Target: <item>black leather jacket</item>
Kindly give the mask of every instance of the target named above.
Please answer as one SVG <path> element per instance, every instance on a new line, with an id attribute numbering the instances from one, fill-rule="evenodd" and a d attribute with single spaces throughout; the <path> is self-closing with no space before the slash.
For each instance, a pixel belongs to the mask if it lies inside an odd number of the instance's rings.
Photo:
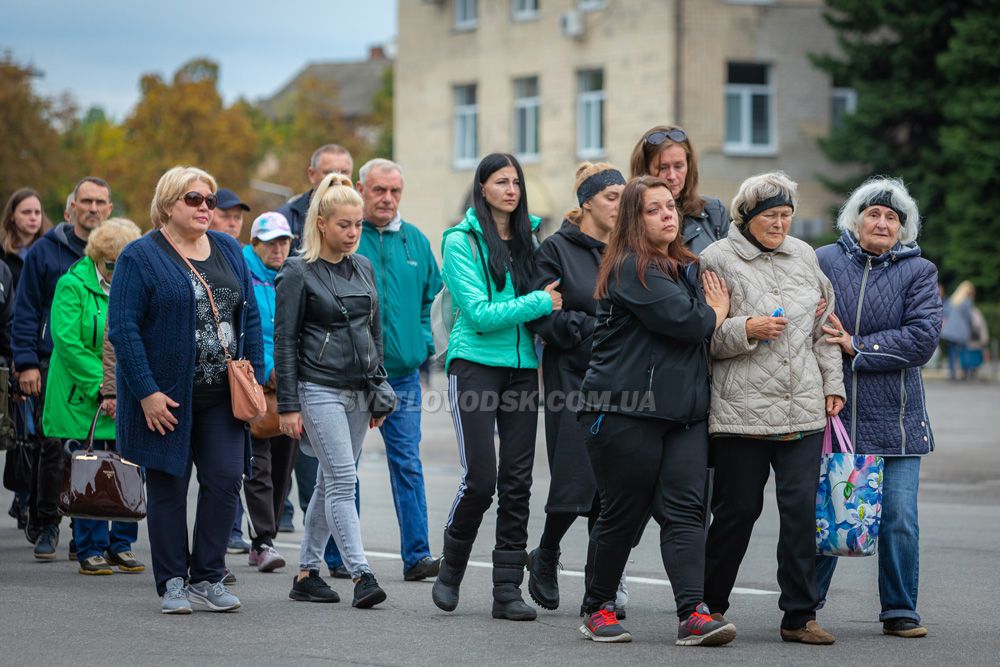
<path id="1" fill-rule="evenodd" d="M 276 277 L 275 347 L 274 352 L 279 413 L 300 412 L 298 385 L 300 380 L 337 388 L 360 389 L 364 387 L 364 378 L 372 376 L 383 362 L 382 333 L 378 298 L 371 262 L 363 256 L 352 255 L 344 259 L 353 263 L 353 274 L 349 281 L 334 275 L 319 261 L 308 263 L 301 256 L 287 259 Z M 334 297 L 335 289 L 347 311 L 346 319 Z"/>
<path id="2" fill-rule="evenodd" d="M 704 208 L 700 216 L 686 215 L 683 219 L 682 230 L 683 240 L 686 246 L 696 255 L 700 255 L 709 245 L 718 240 L 725 238 L 729 229 L 730 218 L 723 204 L 717 199 L 709 197 L 702 197 L 705 203 Z"/>

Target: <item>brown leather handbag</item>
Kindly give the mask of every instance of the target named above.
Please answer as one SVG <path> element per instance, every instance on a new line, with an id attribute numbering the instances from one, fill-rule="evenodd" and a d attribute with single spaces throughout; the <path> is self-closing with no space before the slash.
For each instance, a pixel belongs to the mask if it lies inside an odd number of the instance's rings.
<path id="1" fill-rule="evenodd" d="M 261 440 L 268 439 L 282 435 L 280 427 L 280 419 L 277 409 L 276 391 L 269 389 L 265 389 L 264 394 L 267 409 L 264 415 L 258 420 L 252 423 L 250 427 L 252 437 Z"/>
<path id="2" fill-rule="evenodd" d="M 143 476 L 139 466 L 124 459 L 115 451 L 93 450 L 94 435 L 100 412 L 99 407 L 90 429 L 85 447 L 73 453 L 65 472 L 61 491 L 58 499 L 59 509 L 62 514 L 70 517 L 111 521 L 138 522 L 146 517 L 146 500 Z"/>
<path id="3" fill-rule="evenodd" d="M 267 407 L 262 389 L 255 377 L 252 365 L 247 359 L 233 359 L 226 344 L 221 325 L 221 318 L 216 306 L 211 288 L 177 246 L 169 235 L 163 231 L 164 236 L 194 275 L 201 283 L 206 291 L 216 324 L 217 334 L 225 356 L 234 417 L 240 420 L 252 423 L 265 414 Z"/>

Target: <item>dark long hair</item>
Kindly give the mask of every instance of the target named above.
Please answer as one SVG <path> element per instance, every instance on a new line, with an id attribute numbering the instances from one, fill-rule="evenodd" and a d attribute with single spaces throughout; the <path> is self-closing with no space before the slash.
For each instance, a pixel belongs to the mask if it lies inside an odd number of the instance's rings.
<path id="1" fill-rule="evenodd" d="M 477 167 L 473 187 L 473 208 L 481 227 L 488 251 L 490 273 L 498 290 L 505 289 L 507 271 L 511 274 L 516 292 L 520 295 L 528 293 L 533 267 L 533 257 L 534 251 L 523 171 L 517 159 L 512 155 L 504 153 L 494 153 L 484 157 Z M 493 218 L 492 211 L 483 194 L 483 185 L 494 172 L 509 166 L 514 167 L 519 181 L 521 193 L 517 208 L 510 214 L 509 229 L 511 236 L 509 254 L 507 245 L 500 236 Z"/>
<path id="2" fill-rule="evenodd" d="M 635 257 L 638 278 L 643 287 L 648 287 L 645 274 L 651 263 L 673 279 L 678 281 L 682 268 L 698 260 L 684 244 L 681 230 L 681 214 L 678 210 L 678 232 L 676 237 L 669 245 L 665 253 L 651 245 L 648 239 L 643 214 L 644 194 L 652 188 L 665 188 L 669 194 L 669 187 L 665 181 L 651 176 L 641 176 L 631 180 L 625 187 L 621 197 L 617 222 L 612 232 L 600 266 L 594 296 L 600 300 L 608 295 L 608 284 L 614 272 L 616 278 L 623 263 L 630 255 Z"/>
<path id="3" fill-rule="evenodd" d="M 41 207 L 42 200 L 40 195 L 34 190 L 30 188 L 21 188 L 13 193 L 4 207 L 0 224 L 0 231 L 1 236 L 0 244 L 6 253 L 13 254 L 20 250 L 20 240 L 14 220 L 14 214 L 18 206 L 25 200 L 32 197 L 38 198 Z M 42 224 L 38 231 L 28 245 L 29 246 L 42 237 L 51 226 L 43 207 L 42 212 Z"/>
<path id="4" fill-rule="evenodd" d="M 630 161 L 631 178 L 648 175 L 656 177 L 649 173 L 649 164 L 665 149 L 675 144 L 681 146 L 686 154 L 687 162 L 687 172 L 680 194 L 675 200 L 681 217 L 689 215 L 697 217 L 701 215 L 704 209 L 704 202 L 698 192 L 698 165 L 697 156 L 689 135 L 685 141 L 675 142 L 667 138 L 663 143 L 654 145 L 647 142 L 645 138 L 652 133 L 683 129 L 677 126 L 671 125 L 658 125 L 646 131 L 639 140 L 633 151 Z"/>

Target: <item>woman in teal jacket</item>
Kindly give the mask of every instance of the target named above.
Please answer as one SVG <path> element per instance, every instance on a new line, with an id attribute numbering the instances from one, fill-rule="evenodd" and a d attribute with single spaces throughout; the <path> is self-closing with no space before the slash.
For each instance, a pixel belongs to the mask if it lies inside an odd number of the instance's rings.
<path id="1" fill-rule="evenodd" d="M 529 289 L 533 266 L 534 232 L 540 220 L 529 217 L 523 174 L 517 159 L 507 154 L 490 154 L 478 165 L 473 186 L 473 204 L 462 222 L 445 232 L 442 248 L 443 276 L 455 306 L 455 319 L 449 341 L 446 367 L 449 377 L 449 397 L 464 473 L 446 525 L 444 540 L 444 559 L 432 592 L 434 603 L 447 612 L 458 607 L 459 588 L 479 526 L 497 491 L 499 498 L 493 566 L 493 617 L 514 620 L 533 620 L 537 612 L 523 601 L 519 587 L 524 577 L 531 479 L 537 426 L 538 395 L 537 360 L 532 337 L 524 324 L 561 308 L 562 301 L 557 281 L 536 292 Z M 494 438 L 496 431 L 500 436 L 498 468 Z"/>
<path id="2" fill-rule="evenodd" d="M 47 381 L 42 421 L 44 432 L 51 437 L 85 442 L 95 418 L 98 413 L 93 445 L 97 448 L 113 447 L 115 436 L 115 402 L 113 398 L 104 399 L 101 393 L 103 373 L 103 348 L 110 284 L 116 260 L 124 246 L 141 236 L 139 228 L 132 221 L 116 218 L 106 221 L 91 233 L 84 255 L 58 280 L 52 304 L 50 321 L 53 349 Z M 109 533 L 108 521 L 74 519 L 73 528 L 80 574 L 111 575 L 115 564 L 124 572 L 141 572 L 145 569 L 132 552 L 132 545 L 137 538 L 138 524 L 134 522 L 112 522 Z"/>

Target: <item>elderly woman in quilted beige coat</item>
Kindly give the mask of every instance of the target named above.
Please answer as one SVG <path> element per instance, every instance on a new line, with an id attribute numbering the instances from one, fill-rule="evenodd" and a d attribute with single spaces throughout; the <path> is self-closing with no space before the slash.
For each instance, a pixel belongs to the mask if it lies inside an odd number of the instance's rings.
<path id="1" fill-rule="evenodd" d="M 773 467 L 780 523 L 778 561 L 779 607 L 784 613 L 779 632 L 784 641 L 830 645 L 835 639 L 814 620 L 819 599 L 815 567 L 815 502 L 823 433 L 828 417 L 839 413 L 845 398 L 841 360 L 825 341 L 822 326 L 834 306 L 833 290 L 810 245 L 787 235 L 797 203 L 796 184 L 780 171 L 751 177 L 742 184 L 732 203 L 733 221 L 726 238 L 711 245 L 701 256 L 702 269 L 722 276 L 732 291 L 729 317 L 715 333 L 711 345 L 713 360 L 711 410 L 710 414 L 711 454 L 715 469 L 712 504 L 713 519 L 706 543 L 705 601 L 714 612 L 725 613 L 755 523 L 763 507 L 764 488 Z"/>

